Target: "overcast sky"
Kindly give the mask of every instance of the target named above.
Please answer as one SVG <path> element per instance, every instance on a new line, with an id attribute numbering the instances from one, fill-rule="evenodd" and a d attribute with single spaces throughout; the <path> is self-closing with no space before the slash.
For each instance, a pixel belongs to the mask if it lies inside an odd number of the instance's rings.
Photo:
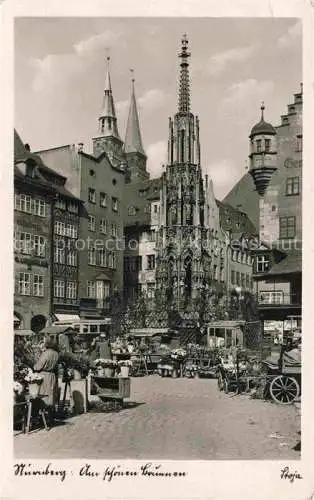
<path id="1" fill-rule="evenodd" d="M 192 112 L 200 118 L 202 167 L 213 180 L 216 197 L 222 198 L 245 172 L 249 146 L 248 136 L 251 128 L 260 119 L 260 104 L 263 99 L 266 105 L 265 118 L 275 125 L 280 124 L 280 115 L 286 113 L 286 104 L 293 101 L 293 93 L 299 91 L 302 78 L 301 23 L 295 19 L 262 18 L 258 19 L 215 18 L 17 18 L 15 26 L 15 126 L 23 141 L 30 143 L 33 151 L 82 141 L 86 152 L 92 152 L 91 138 L 97 134 L 97 120 L 101 106 L 106 67 L 105 60 L 108 48 L 111 56 L 111 77 L 118 118 L 119 135 L 124 139 L 130 89 L 130 68 L 134 68 L 138 103 L 144 148 L 148 157 L 148 167 L 153 177 L 158 176 L 165 161 L 168 136 L 168 117 L 176 113 L 177 105 L 178 52 L 182 33 L 186 32 L 190 42 L 191 95 Z"/>

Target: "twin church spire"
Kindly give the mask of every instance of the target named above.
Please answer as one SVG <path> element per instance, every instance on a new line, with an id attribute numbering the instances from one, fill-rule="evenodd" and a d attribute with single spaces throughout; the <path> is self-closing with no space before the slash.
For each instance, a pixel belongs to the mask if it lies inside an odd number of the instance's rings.
<path id="1" fill-rule="evenodd" d="M 98 120 L 99 122 L 98 132 L 99 136 L 105 139 L 106 146 L 108 144 L 108 138 L 122 142 L 119 134 L 115 107 L 112 89 L 110 71 L 110 57 L 107 57 L 107 68 L 103 100 L 101 112 Z M 143 147 L 136 100 L 135 93 L 135 87 L 133 73 L 133 69 L 132 72 L 131 91 L 129 111 L 125 138 L 123 150 L 124 153 L 138 153 L 146 157 Z"/>

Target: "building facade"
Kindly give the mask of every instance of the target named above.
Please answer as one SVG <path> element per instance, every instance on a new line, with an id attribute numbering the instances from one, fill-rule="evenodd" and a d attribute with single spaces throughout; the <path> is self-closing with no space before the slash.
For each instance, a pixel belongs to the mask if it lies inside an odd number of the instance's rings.
<path id="1" fill-rule="evenodd" d="M 81 199 L 84 203 L 86 216 L 80 219 L 78 250 L 77 256 L 79 264 L 78 273 L 78 294 L 80 315 L 86 317 L 101 317 L 107 314 L 110 307 L 110 296 L 122 293 L 123 287 L 123 254 L 124 250 L 123 223 L 123 197 L 125 178 L 125 155 L 123 149 L 123 143 L 119 135 L 109 72 L 108 68 L 102 106 L 98 121 L 98 134 L 93 139 L 93 155 L 83 151 L 83 143 L 77 146 L 69 145 L 38 152 L 47 165 L 54 169 L 67 178 L 67 187 L 72 195 Z M 75 215 L 71 212 L 72 220 Z"/>
<path id="2" fill-rule="evenodd" d="M 301 326 L 302 292 L 302 187 L 302 87 L 301 91 L 295 94 L 293 104 L 288 104 L 287 113 L 281 116 L 281 124 L 274 129 L 269 123 L 268 127 L 272 132 L 272 156 L 267 162 L 265 151 L 264 135 L 259 129 L 253 139 L 262 143 L 261 149 L 256 156 L 261 156 L 260 165 L 251 162 L 251 172 L 257 190 L 260 194 L 260 246 L 252 252 L 254 259 L 253 274 L 260 315 L 264 323 L 264 332 L 271 331 L 269 324 L 276 325 L 276 329 L 281 335 Z"/>
<path id="3" fill-rule="evenodd" d="M 51 252 L 52 230 L 52 220 L 53 202 L 55 195 L 55 190 L 39 175 L 36 158 L 23 144 L 18 134 L 14 131 L 14 271 L 15 279 L 14 302 L 14 327 L 24 329 L 30 329 L 37 331 L 44 327 L 51 310 L 51 282 L 52 256 Z"/>

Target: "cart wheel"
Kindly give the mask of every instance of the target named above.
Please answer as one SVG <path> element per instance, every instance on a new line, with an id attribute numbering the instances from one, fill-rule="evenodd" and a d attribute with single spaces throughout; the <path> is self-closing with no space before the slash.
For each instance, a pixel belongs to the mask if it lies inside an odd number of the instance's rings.
<path id="1" fill-rule="evenodd" d="M 270 394 L 273 400 L 278 403 L 283 404 L 290 404 L 299 396 L 300 392 L 300 386 L 295 378 L 283 375 L 281 375 L 274 378 L 271 382 L 269 390 L 270 390 Z"/>

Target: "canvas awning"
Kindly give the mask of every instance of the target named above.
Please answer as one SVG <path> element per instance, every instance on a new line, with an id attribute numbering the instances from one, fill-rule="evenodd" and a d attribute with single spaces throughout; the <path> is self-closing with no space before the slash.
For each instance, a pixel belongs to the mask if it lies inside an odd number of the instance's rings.
<path id="1" fill-rule="evenodd" d="M 46 327 L 39 333 L 44 334 L 52 334 L 50 335 L 58 334 L 69 333 L 74 331 L 72 327 L 68 325 L 57 325 L 53 326 Z"/>
<path id="2" fill-rule="evenodd" d="M 78 315 L 70 314 L 66 314 L 54 313 L 57 319 L 57 321 L 64 322 L 75 322 L 80 321 L 80 317 Z"/>

